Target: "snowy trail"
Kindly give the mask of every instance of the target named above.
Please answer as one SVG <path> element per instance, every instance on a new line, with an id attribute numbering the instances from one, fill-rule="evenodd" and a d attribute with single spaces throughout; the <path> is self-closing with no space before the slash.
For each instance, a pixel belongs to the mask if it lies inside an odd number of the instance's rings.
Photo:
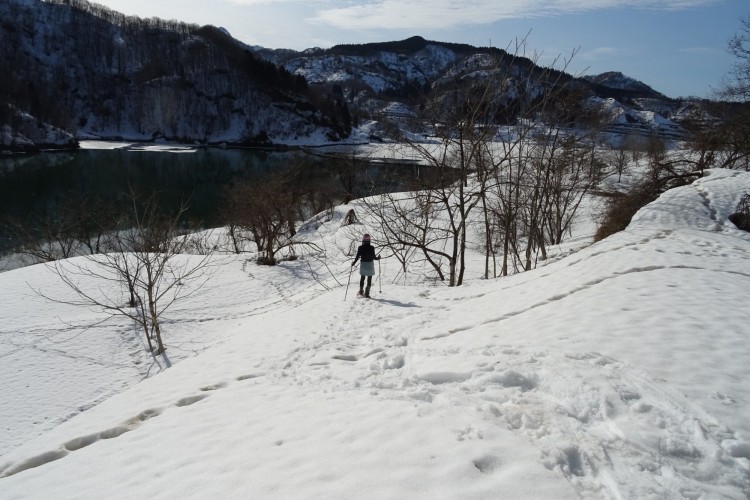
<path id="1" fill-rule="evenodd" d="M 393 314 L 388 302 L 405 304 L 399 301 L 357 301 L 330 320 L 327 334 L 292 351 L 278 378 L 292 380 L 298 385 L 341 391 L 366 388 L 377 397 L 395 400 L 410 400 L 419 404 L 473 408 L 473 422 L 458 433 L 461 439 L 484 434 L 488 427 L 519 432 L 537 444 L 545 466 L 564 475 L 583 498 L 645 498 L 651 496 L 666 498 L 676 489 L 684 497 L 698 496 L 706 477 L 716 477 L 717 492 L 725 485 L 743 485 L 742 490 L 750 492 L 750 480 L 742 471 L 717 469 L 713 462 L 718 456 L 729 462 L 744 456 L 741 445 L 722 449 L 722 442 L 740 442 L 734 432 L 678 393 L 623 362 L 595 352 L 568 354 L 556 347 L 528 349 L 524 346 L 497 346 L 497 340 L 488 341 L 486 346 L 467 349 L 464 342 L 442 336 L 422 337 L 405 332 L 403 328 L 435 320 L 441 309 L 421 294 L 408 303 L 409 314 Z M 657 475 L 663 479 L 635 491 L 632 486 L 634 469 Z M 476 467 L 489 469 L 498 458 L 488 455 Z M 408 296 L 409 290 L 393 290 L 391 294 Z M 477 325 L 483 327 L 497 321 L 486 320 Z M 451 332 L 469 332 L 473 326 Z M 530 308 L 507 317 L 529 313 Z M 457 367 L 456 355 L 459 351 L 461 356 Z M 728 498 L 734 497 L 726 486 Z"/>
<path id="2" fill-rule="evenodd" d="M 750 175 L 736 176 L 717 172 L 696 185 L 668 192 L 636 217 L 629 230 L 536 270 L 499 280 L 474 281 L 455 289 L 388 284 L 370 300 L 344 299 L 344 286 L 327 291 L 313 279 L 299 280 L 306 271 L 299 263 L 268 270 L 231 261 L 205 296 L 174 311 L 172 325 L 186 331 L 185 344 L 209 344 L 200 334 L 212 335 L 213 346 L 136 385 L 11 450 L 0 458 L 0 487 L 7 498 L 54 495 L 60 498 L 108 496 L 163 498 L 193 496 L 304 498 L 429 498 L 740 499 L 750 497 L 750 376 L 747 310 L 732 300 L 746 295 L 749 283 L 750 237 L 722 222 L 738 198 L 737 188 L 750 189 Z M 1 346 L 11 359 L 21 343 L 15 338 Z M 16 319 L 44 329 L 43 320 Z M 87 355 L 80 362 L 100 369 Z"/>
<path id="3" fill-rule="evenodd" d="M 243 374 L 200 387 L 196 394 L 173 398 L 171 403 L 142 409 L 137 415 L 114 426 L 66 440 L 60 447 L 18 461 L 0 471 L 6 477 L 60 460 L 98 442 L 112 440 L 155 422 L 157 417 L 176 414 L 177 409 L 191 406 L 227 389 L 236 391 L 242 382 L 269 381 L 276 395 L 292 390 L 322 392 L 340 404 L 351 405 L 365 388 L 380 408 L 385 402 L 407 402 L 421 418 L 439 418 L 447 408 L 461 409 L 450 430 L 457 442 L 481 443 L 492 436 L 512 431 L 539 453 L 543 466 L 567 479 L 581 498 L 678 498 L 669 495 L 676 487 L 682 498 L 696 496 L 706 486 L 704 476 L 718 478 L 720 483 L 741 484 L 749 492 L 747 478 L 737 471 L 732 478 L 702 459 L 723 454 L 720 442 L 737 440 L 733 433 L 687 403 L 684 398 L 626 364 L 595 352 L 567 353 L 554 347 L 503 345 L 496 331 L 484 346 L 476 338 L 466 346 L 457 336 L 424 339 L 414 327 L 446 309 L 424 294 L 394 287 L 388 300 L 353 300 L 343 306 L 331 301 L 316 310 L 329 318 L 322 335 L 309 335 L 310 341 L 293 349 L 280 359 L 263 361 L 265 372 Z M 472 462 L 480 474 L 490 476 L 508 466 L 509 450 L 497 445 L 473 455 Z M 636 490 L 636 471 L 663 479 Z M 273 442 L 280 447 L 289 442 L 287 437 Z M 727 498 L 739 498 L 727 487 Z M 723 459 L 731 463 L 731 454 Z"/>

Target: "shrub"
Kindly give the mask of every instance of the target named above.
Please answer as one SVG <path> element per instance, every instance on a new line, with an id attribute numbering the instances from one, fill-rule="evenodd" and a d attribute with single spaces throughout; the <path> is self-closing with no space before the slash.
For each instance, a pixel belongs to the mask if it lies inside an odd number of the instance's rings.
<path id="1" fill-rule="evenodd" d="M 600 225 L 597 230 L 594 236 L 594 241 L 599 241 L 622 230 L 626 229 L 633 217 L 642 207 L 655 200 L 658 196 L 658 192 L 650 182 L 635 185 L 630 191 L 623 193 L 612 194 L 606 204 Z"/>
<path id="2" fill-rule="evenodd" d="M 736 225 L 738 229 L 750 232 L 750 194 L 745 194 L 740 201 L 735 212 L 729 216 L 729 220 Z"/>

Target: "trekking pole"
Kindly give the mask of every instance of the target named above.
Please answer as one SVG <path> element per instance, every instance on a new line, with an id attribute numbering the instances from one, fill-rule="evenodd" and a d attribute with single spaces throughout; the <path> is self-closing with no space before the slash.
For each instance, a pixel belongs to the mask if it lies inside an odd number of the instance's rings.
<path id="1" fill-rule="evenodd" d="M 344 299 L 345 301 L 348 294 L 348 290 L 350 283 L 351 277 L 354 267 L 355 266 L 351 266 L 351 267 L 348 280 Z"/>
<path id="2" fill-rule="evenodd" d="M 382 285 L 381 274 L 380 259 L 378 259 L 378 277 L 379 293 L 382 293 Z"/>

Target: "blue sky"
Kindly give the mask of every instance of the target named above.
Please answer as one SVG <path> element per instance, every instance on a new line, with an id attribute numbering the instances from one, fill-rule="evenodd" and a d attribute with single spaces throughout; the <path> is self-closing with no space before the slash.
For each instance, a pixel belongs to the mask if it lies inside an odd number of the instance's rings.
<path id="1" fill-rule="evenodd" d="M 746 0 L 213 0 L 102 0 L 97 2 L 124 13 L 144 17 L 159 17 L 200 24 L 211 24 L 228 29 L 233 36 L 249 44 L 273 48 L 303 49 L 313 47 L 329 47 L 335 44 L 398 40 L 419 34 L 427 39 L 505 48 L 526 37 L 526 56 L 537 56 L 540 62 L 548 65 L 558 57 L 571 60 L 567 70 L 574 74 L 593 74 L 609 71 L 620 71 L 647 84 L 670 97 L 687 96 L 709 97 L 734 60 L 726 51 L 727 39 L 739 29 L 741 18 L 750 15 L 750 3 Z"/>

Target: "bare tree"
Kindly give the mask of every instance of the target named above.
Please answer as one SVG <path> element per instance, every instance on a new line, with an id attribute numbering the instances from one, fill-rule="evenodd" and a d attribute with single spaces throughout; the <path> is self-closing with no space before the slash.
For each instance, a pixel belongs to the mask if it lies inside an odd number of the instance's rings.
<path id="1" fill-rule="evenodd" d="M 299 220 L 303 203 L 308 202 L 314 210 L 323 205 L 330 205 L 330 201 L 321 205 L 318 200 L 301 188 L 304 183 L 299 179 L 300 169 L 293 169 L 289 174 L 269 176 L 263 179 L 252 178 L 235 184 L 230 187 L 225 198 L 225 210 L 230 238 L 235 253 L 256 250 L 258 264 L 273 265 L 278 263 L 278 253 L 286 248 L 293 252 L 296 247 L 312 246 L 310 243 L 295 239 L 296 231 L 295 223 Z"/>
<path id="2" fill-rule="evenodd" d="M 532 70 L 525 82 L 525 92 L 521 95 L 532 95 L 536 97 L 518 102 L 518 118 L 510 125 L 503 127 L 502 140 L 487 143 L 487 156 L 492 172 L 492 182 L 487 185 L 487 206 L 488 228 L 496 247 L 503 249 L 500 275 L 507 276 L 512 271 L 529 270 L 536 260 L 537 251 L 546 259 L 546 243 L 558 244 L 563 232 L 568 229 L 581 201 L 591 186 L 591 165 L 585 162 L 580 150 L 592 150 L 599 120 L 579 105 L 582 95 L 570 88 L 570 81 L 563 72 L 575 55 L 574 50 L 568 59 L 560 61 L 563 71 L 558 71 L 551 68 Z M 578 122 L 582 124 L 581 128 L 575 127 Z M 492 275 L 498 275 L 495 267 Z M 486 266 L 485 275 L 490 274 Z"/>
<path id="3" fill-rule="evenodd" d="M 612 148 L 608 152 L 608 161 L 613 167 L 618 176 L 617 182 L 621 183 L 623 174 L 627 173 L 627 169 L 630 162 L 627 148 L 623 141 L 618 145 Z"/>
<path id="4" fill-rule="evenodd" d="M 227 229 L 232 252 L 238 254 L 249 251 L 248 244 L 252 242 L 251 235 L 244 230 L 245 216 L 249 209 L 248 192 L 249 188 L 246 187 L 246 182 L 230 184 L 223 193 L 223 198 L 220 210 L 221 218 Z"/>
<path id="5" fill-rule="evenodd" d="M 334 162 L 333 166 L 338 184 L 340 188 L 343 199 L 343 204 L 349 204 L 355 197 L 354 193 L 357 182 L 357 174 L 359 165 L 363 162 L 361 153 L 354 148 L 349 154 L 337 158 Z"/>
<path id="6" fill-rule="evenodd" d="M 729 39 L 728 50 L 735 58 L 735 62 L 729 74 L 725 76 L 715 94 L 722 102 L 708 103 L 707 110 L 710 115 L 709 121 L 701 120 L 703 126 L 692 135 L 691 148 L 695 154 L 686 159 L 686 163 L 694 165 L 695 169 L 714 168 L 729 168 L 750 170 L 750 16 L 740 20 L 740 29 Z"/>
<path id="7" fill-rule="evenodd" d="M 546 241 L 552 244 L 560 244 L 565 233 L 569 231 L 580 206 L 584 198 L 601 180 L 603 164 L 594 142 L 589 135 L 583 137 L 569 137 L 561 143 L 562 150 L 558 162 L 548 166 L 550 177 L 545 191 L 546 203 L 545 219 L 547 228 Z"/>
<path id="8" fill-rule="evenodd" d="M 390 253 L 398 256 L 405 272 L 409 260 L 413 263 L 421 261 L 427 262 L 441 281 L 445 281 L 447 272 L 451 287 L 455 285 L 456 273 L 456 253 L 445 243 L 449 229 L 447 221 L 441 219 L 442 214 L 438 203 L 434 198 L 435 194 L 429 190 L 400 193 L 391 193 L 365 199 L 367 210 L 374 216 L 378 229 L 378 233 L 382 235 L 382 246 L 388 248 Z M 443 267 L 447 261 L 448 271 Z"/>
<path id="9" fill-rule="evenodd" d="M 246 203 L 247 211 L 244 215 L 243 227 L 251 236 L 251 240 L 256 244 L 258 251 L 258 263 L 272 265 L 277 263 L 276 253 L 292 244 L 289 221 L 290 208 L 293 204 L 289 192 L 284 189 L 284 183 L 281 178 L 277 177 L 260 182 L 245 185 L 247 198 Z"/>
<path id="10" fill-rule="evenodd" d="M 495 53 L 488 55 L 487 66 L 494 76 L 487 81 L 472 85 L 455 82 L 433 88 L 432 94 L 425 97 L 419 122 L 427 125 L 428 141 L 408 134 L 401 134 L 399 138 L 406 151 L 400 152 L 407 156 L 418 159 L 429 168 L 428 174 L 421 177 L 413 188 L 419 193 L 408 204 L 408 212 L 400 215 L 411 219 L 400 221 L 392 216 L 404 208 L 394 206 L 392 197 L 384 196 L 379 199 L 390 205 L 388 217 L 381 217 L 381 225 L 394 225 L 392 229 L 383 227 L 393 253 L 406 255 L 405 248 L 414 248 L 433 267 L 441 280 L 447 279 L 449 286 L 460 286 L 463 282 L 466 269 L 467 238 L 475 209 L 479 206 L 486 209 L 486 192 L 491 163 L 487 160 L 487 144 L 493 140 L 497 131 L 494 121 L 499 111 L 515 90 L 504 84 L 512 70 L 512 63 L 502 66 Z M 382 208 L 373 210 L 383 215 Z M 503 81 L 498 90 L 495 84 Z"/>
<path id="11" fill-rule="evenodd" d="M 125 227 L 116 232 L 109 243 L 108 252 L 49 264 L 60 279 L 73 291 L 77 298 L 73 299 L 48 297 L 41 291 L 37 292 L 58 302 L 94 308 L 112 316 L 123 316 L 132 320 L 142 331 L 151 352 L 156 356 L 166 351 L 161 323 L 164 314 L 178 301 L 199 292 L 211 273 L 211 252 L 199 256 L 182 255 L 191 244 L 190 236 L 180 231 L 180 221 L 187 208 L 186 203 L 173 213 L 165 213 L 159 208 L 157 194 L 144 198 L 131 194 L 131 212 Z"/>

